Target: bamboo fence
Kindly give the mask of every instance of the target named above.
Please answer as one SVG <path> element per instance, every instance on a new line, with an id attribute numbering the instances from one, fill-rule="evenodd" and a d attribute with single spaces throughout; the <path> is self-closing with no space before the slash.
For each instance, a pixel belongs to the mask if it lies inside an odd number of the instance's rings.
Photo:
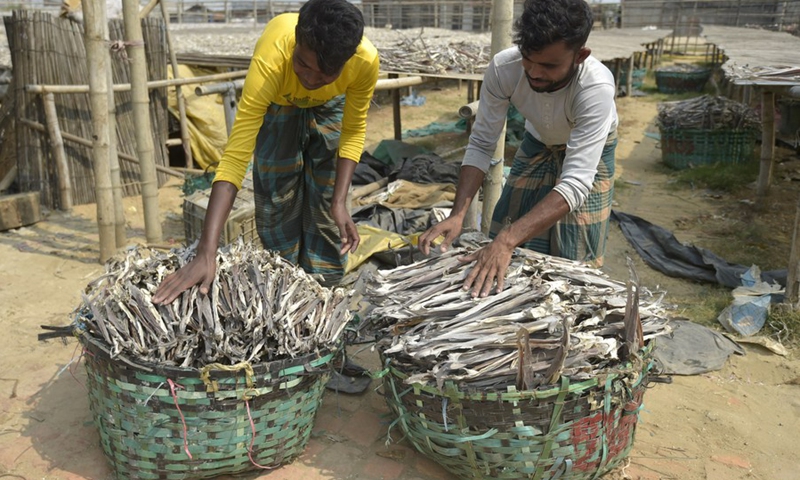
<path id="1" fill-rule="evenodd" d="M 14 71 L 13 81 L 9 93 L 15 104 L 15 118 L 46 124 L 42 95 L 25 91 L 25 84 L 78 85 L 88 84 L 89 76 L 83 40 L 83 30 L 81 24 L 36 10 L 18 10 L 4 19 Z M 88 93 L 56 95 L 55 100 L 60 128 L 65 135 L 64 147 L 67 159 L 73 203 L 77 205 L 95 202 L 94 179 L 90 148 L 75 142 L 66 140 L 70 135 L 89 140 L 93 137 Z M 50 208 L 59 208 L 59 185 L 54 152 L 51 147 L 47 133 L 23 127 L 17 122 L 16 134 L 17 164 L 17 183 L 21 191 L 40 191 L 42 204 Z M 164 21 L 159 18 L 147 18 L 142 20 L 149 80 L 167 79 L 167 56 Z M 166 88 L 150 89 L 150 110 L 156 165 L 166 166 L 168 161 L 165 143 L 168 135 L 167 94 Z M 117 143 L 120 154 L 136 157 L 136 144 L 130 91 L 115 92 L 117 119 Z M 140 194 L 138 164 L 125 162 L 120 165 L 124 196 Z M 123 50 L 111 53 L 114 83 L 130 83 L 130 67 Z M 124 40 L 124 28 L 121 20 L 112 20 L 109 25 L 111 43 Z M 158 177 L 159 185 L 163 184 L 168 177 L 161 172 Z"/>

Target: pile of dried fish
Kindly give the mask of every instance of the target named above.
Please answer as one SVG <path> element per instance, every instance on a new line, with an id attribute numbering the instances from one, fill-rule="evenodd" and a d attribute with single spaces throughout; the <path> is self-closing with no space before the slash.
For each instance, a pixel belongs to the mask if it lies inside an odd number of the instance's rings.
<path id="1" fill-rule="evenodd" d="M 657 71 L 658 72 L 686 73 L 701 72 L 705 72 L 709 71 L 709 67 L 704 67 L 692 64 L 682 63 L 677 63 L 670 65 L 658 68 Z"/>
<path id="2" fill-rule="evenodd" d="M 164 277 L 187 263 L 195 254 L 194 248 L 174 249 L 168 253 L 152 251 L 141 247 L 129 249 L 125 255 L 106 263 L 106 272 L 88 286 L 81 305 L 76 310 L 78 327 L 109 345 L 112 357 L 124 353 L 127 357 L 167 365 L 198 368 L 211 363 L 238 363 L 244 361 L 256 364 L 288 357 L 295 357 L 337 344 L 349 319 L 348 294 L 343 289 L 325 289 L 306 273 L 275 254 L 240 240 L 219 251 L 217 258 L 217 274 L 208 295 L 202 295 L 196 285 L 168 305 L 153 305 L 151 298 Z"/>
<path id="3" fill-rule="evenodd" d="M 483 73 L 490 62 L 490 50 L 489 45 L 473 42 L 464 41 L 460 42 L 451 42 L 446 45 L 429 45 L 422 36 L 414 38 L 405 38 L 393 45 L 384 46 L 379 48 L 379 52 L 382 69 L 390 71 L 445 74 L 452 73 Z"/>
<path id="4" fill-rule="evenodd" d="M 733 129 L 737 130 L 760 129 L 760 121 L 756 111 L 745 104 L 723 97 L 705 95 L 682 101 L 659 103 L 658 122 L 662 129 L 702 129 L 706 130 Z"/>
<path id="5" fill-rule="evenodd" d="M 579 263 L 518 249 L 507 272 L 506 288 L 502 292 L 483 298 L 473 298 L 461 288 L 469 267 L 457 259 L 469 249 L 457 249 L 410 265 L 376 273 L 364 296 L 376 306 L 369 314 L 369 319 L 379 324 L 386 334 L 378 346 L 399 370 L 410 375 L 406 382 L 441 386 L 450 380 L 465 389 L 505 389 L 513 384 L 520 390 L 554 383 L 562 374 L 579 381 L 619 366 L 621 359 L 634 358 L 646 340 L 671 332 L 662 298 L 640 288 L 634 272 L 628 285 L 610 279 L 602 272 Z"/>

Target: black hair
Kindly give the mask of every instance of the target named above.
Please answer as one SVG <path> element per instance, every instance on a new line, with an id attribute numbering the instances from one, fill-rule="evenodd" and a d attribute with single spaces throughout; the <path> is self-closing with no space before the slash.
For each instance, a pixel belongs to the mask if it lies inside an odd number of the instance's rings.
<path id="1" fill-rule="evenodd" d="M 590 7 L 585 0 L 526 0 L 522 15 L 515 21 L 513 41 L 523 53 L 540 51 L 550 45 L 562 41 L 571 49 L 577 50 L 585 45 L 593 25 L 593 15 Z"/>
<path id="2" fill-rule="evenodd" d="M 332 75 L 338 73 L 344 65 L 355 53 L 362 39 L 364 27 L 364 21 L 361 11 L 347 0 L 309 0 L 300 8 L 296 34 L 297 43 L 315 52 L 320 70 L 327 75 Z"/>

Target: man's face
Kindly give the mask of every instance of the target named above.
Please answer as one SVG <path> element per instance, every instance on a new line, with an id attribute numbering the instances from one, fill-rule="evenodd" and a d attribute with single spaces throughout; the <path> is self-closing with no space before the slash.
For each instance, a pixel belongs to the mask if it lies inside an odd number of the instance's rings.
<path id="1" fill-rule="evenodd" d="M 553 92 L 567 85 L 575 74 L 579 66 L 588 56 L 592 52 L 587 48 L 583 47 L 577 50 L 571 49 L 562 41 L 548 46 L 538 52 L 522 52 L 522 63 L 528 83 L 535 92 Z"/>
<path id="2" fill-rule="evenodd" d="M 319 67 L 316 53 L 308 48 L 299 44 L 296 44 L 292 58 L 294 71 L 303 87 L 308 90 L 315 90 L 334 82 L 339 76 L 341 71 L 331 75 L 326 74 L 321 71 Z"/>

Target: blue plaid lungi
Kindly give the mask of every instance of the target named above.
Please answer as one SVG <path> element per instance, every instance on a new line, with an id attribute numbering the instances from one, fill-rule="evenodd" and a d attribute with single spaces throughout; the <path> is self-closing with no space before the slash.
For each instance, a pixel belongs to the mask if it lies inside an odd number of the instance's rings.
<path id="1" fill-rule="evenodd" d="M 270 104 L 257 137 L 253 169 L 256 229 L 264 247 L 278 252 L 281 256 L 321 279 L 323 284 L 333 285 L 343 277 L 346 256 L 340 255 L 340 234 L 330 213 L 334 186 L 344 100 L 343 94 L 318 107 L 303 108 Z"/>
<path id="2" fill-rule="evenodd" d="M 542 253 L 590 263 L 597 267 L 602 266 L 608 232 L 613 195 L 617 135 L 615 131 L 610 134 L 603 150 L 591 191 L 585 203 L 575 211 L 571 212 L 549 229 L 537 237 L 526 242 L 521 246 Z M 489 235 L 493 239 L 504 226 L 524 216 L 552 190 L 561 174 L 566 150 L 566 145 L 546 146 L 526 131 L 521 145 L 514 159 L 509 176 L 494 211 Z"/>

